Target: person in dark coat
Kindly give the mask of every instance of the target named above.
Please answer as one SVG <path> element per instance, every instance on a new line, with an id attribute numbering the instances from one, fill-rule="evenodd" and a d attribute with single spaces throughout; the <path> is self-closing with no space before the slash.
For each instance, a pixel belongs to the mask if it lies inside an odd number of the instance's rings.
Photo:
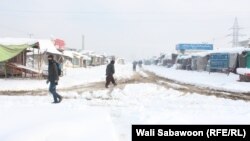
<path id="1" fill-rule="evenodd" d="M 56 92 L 56 85 L 58 85 L 59 77 L 58 72 L 57 65 L 54 59 L 53 60 L 53 55 L 49 55 L 48 58 L 48 74 L 47 85 L 50 82 L 49 90 L 50 92 L 53 96 L 54 102 L 52 103 L 59 103 L 61 102 L 63 97 Z"/>
<path id="2" fill-rule="evenodd" d="M 113 77 L 113 75 L 115 72 L 114 63 L 116 62 L 113 60 L 107 65 L 106 70 L 106 82 L 105 86 L 107 89 L 111 81 L 113 84 L 113 85 L 117 85 Z"/>
<path id="3" fill-rule="evenodd" d="M 138 64 L 141 69 L 142 67 L 142 60 L 138 61 Z"/>
<path id="4" fill-rule="evenodd" d="M 136 71 L 137 62 L 135 60 L 133 63 L 133 71 Z"/>

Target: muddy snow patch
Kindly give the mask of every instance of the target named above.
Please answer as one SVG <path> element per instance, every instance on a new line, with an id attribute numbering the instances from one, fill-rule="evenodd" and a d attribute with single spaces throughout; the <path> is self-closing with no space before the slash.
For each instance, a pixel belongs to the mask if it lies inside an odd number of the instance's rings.
<path id="1" fill-rule="evenodd" d="M 149 77 L 148 76 L 147 74 L 142 71 L 137 72 L 139 73 L 139 75 L 145 78 Z"/>
<path id="2" fill-rule="evenodd" d="M 161 84 L 172 87 L 176 89 L 187 89 L 189 88 L 175 83 L 171 83 L 164 81 L 158 81 L 159 84 Z"/>

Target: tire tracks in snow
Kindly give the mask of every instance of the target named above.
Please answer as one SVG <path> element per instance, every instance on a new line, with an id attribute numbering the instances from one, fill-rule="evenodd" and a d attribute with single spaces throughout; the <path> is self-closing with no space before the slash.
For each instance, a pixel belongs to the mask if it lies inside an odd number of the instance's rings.
<path id="1" fill-rule="evenodd" d="M 157 75 L 152 72 L 151 72 L 144 70 L 139 70 L 141 71 L 136 71 L 131 78 L 127 79 L 120 79 L 116 80 L 118 84 L 117 86 L 109 88 L 108 89 L 108 94 L 111 94 L 114 89 L 119 89 L 123 90 L 124 88 L 127 84 L 144 83 L 152 83 L 163 87 L 167 89 L 172 89 L 183 92 L 184 96 L 186 94 L 191 94 L 193 93 L 200 94 L 208 96 L 215 96 L 221 98 L 236 100 L 239 100 L 250 101 L 250 93 L 239 93 L 227 91 L 222 90 L 212 89 L 208 87 L 199 87 L 194 85 L 188 84 L 181 82 L 176 81 L 166 78 Z M 90 93 L 97 90 L 106 90 L 107 88 L 104 87 L 105 83 L 106 82 L 102 81 L 100 82 L 95 82 L 87 84 L 79 85 L 67 88 L 62 88 L 58 89 L 58 92 L 69 92 L 74 91 L 78 93 L 80 95 L 85 92 L 90 92 Z M 35 96 L 44 96 L 49 94 L 48 90 L 40 89 L 42 90 L 24 91 L 0 91 L 0 95 L 17 96 L 22 96 L 26 95 Z M 69 99 L 73 97 L 68 96 L 65 96 L 66 99 Z M 77 98 L 78 97 L 74 97 L 73 98 Z"/>
<path id="2" fill-rule="evenodd" d="M 189 94 L 195 93 L 210 96 L 215 96 L 221 98 L 236 100 L 239 100 L 250 101 L 250 93 L 239 93 L 222 90 L 214 89 L 207 87 L 201 87 L 194 85 L 176 81 L 166 78 L 159 76 L 153 73 L 148 71 L 143 71 L 150 77 L 148 78 L 152 80 L 152 82 L 162 86 L 166 88 L 171 88 L 180 91 L 184 92 L 184 94 L 191 93 Z"/>

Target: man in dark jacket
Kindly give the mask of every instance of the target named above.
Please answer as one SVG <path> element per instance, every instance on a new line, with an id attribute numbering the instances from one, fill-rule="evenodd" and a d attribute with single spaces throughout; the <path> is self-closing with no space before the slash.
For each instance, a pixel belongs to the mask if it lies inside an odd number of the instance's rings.
<path id="1" fill-rule="evenodd" d="M 111 82 L 114 84 L 112 85 L 117 85 L 113 77 L 113 75 L 115 72 L 114 65 L 115 61 L 113 60 L 107 65 L 106 72 L 106 82 L 105 87 L 108 88 L 108 86 L 110 83 Z"/>
<path id="2" fill-rule="evenodd" d="M 51 82 L 50 83 L 49 90 L 50 92 L 53 96 L 54 102 L 52 103 L 59 103 L 61 102 L 63 97 L 56 92 L 56 85 L 58 85 L 58 81 L 59 79 L 57 65 L 52 55 L 49 55 L 48 58 L 48 78 L 47 83 Z"/>
<path id="3" fill-rule="evenodd" d="M 133 71 L 136 71 L 137 62 L 135 60 L 133 63 Z"/>

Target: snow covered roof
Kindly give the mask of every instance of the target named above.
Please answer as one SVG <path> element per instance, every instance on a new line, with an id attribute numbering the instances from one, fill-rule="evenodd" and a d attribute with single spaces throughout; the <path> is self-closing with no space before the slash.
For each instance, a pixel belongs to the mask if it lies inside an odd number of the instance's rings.
<path id="1" fill-rule="evenodd" d="M 66 51 L 63 51 L 63 55 L 67 56 L 71 58 L 75 58 L 74 57 L 80 58 L 82 55 L 79 53 L 75 51 L 68 50 L 64 50 Z"/>
<path id="2" fill-rule="evenodd" d="M 38 42 L 38 40 L 29 38 L 0 38 L 0 44 L 5 45 L 21 45 L 25 44 L 32 45 Z"/>
<path id="3" fill-rule="evenodd" d="M 223 48 L 216 50 L 208 51 L 211 53 L 239 53 L 240 54 L 244 51 L 250 51 L 250 48 L 240 47 L 234 47 L 232 48 Z"/>
<path id="4" fill-rule="evenodd" d="M 87 50 L 83 50 L 79 52 L 82 53 L 80 54 L 87 55 L 97 57 L 102 57 L 107 56 L 106 53 L 97 53 L 93 51 Z"/>
<path id="5" fill-rule="evenodd" d="M 83 50 L 79 52 L 82 54 L 91 54 L 95 52 L 93 51 L 87 50 Z"/>
<path id="6" fill-rule="evenodd" d="M 192 56 L 198 56 L 203 57 L 212 53 L 238 53 L 240 54 L 244 51 L 250 51 L 250 48 L 240 47 L 236 47 L 232 48 L 224 48 L 208 51 L 206 51 L 193 53 L 186 55 L 182 55 L 180 56 L 179 54 L 178 58 L 180 59 L 183 58 L 181 59 L 186 59 Z"/>
<path id="7" fill-rule="evenodd" d="M 21 45 L 25 44 L 32 45 L 38 42 L 39 42 L 39 46 L 41 54 L 42 53 L 47 52 L 55 54 L 57 54 L 61 55 L 62 53 L 57 50 L 53 43 L 50 39 L 39 39 L 23 38 L 0 38 L 0 44 L 5 45 Z M 38 54 L 38 50 L 35 50 L 35 54 Z"/>
<path id="8" fill-rule="evenodd" d="M 91 56 L 98 57 L 105 57 L 103 55 L 95 54 L 97 53 L 88 54 Z"/>
<path id="9" fill-rule="evenodd" d="M 73 58 L 74 57 L 72 51 L 66 50 L 64 50 L 63 53 L 63 55 L 68 57 Z"/>
<path id="10" fill-rule="evenodd" d="M 119 57 L 115 60 L 125 60 L 125 58 Z"/>
<path id="11" fill-rule="evenodd" d="M 62 53 L 57 50 L 53 43 L 50 39 L 39 39 L 38 41 L 40 46 L 40 50 L 43 54 L 43 52 L 47 52 L 55 54 L 57 54 L 61 55 Z"/>
<path id="12" fill-rule="evenodd" d="M 84 61 L 85 60 L 91 60 L 91 58 L 90 57 L 86 55 L 82 55 Z"/>
<path id="13" fill-rule="evenodd" d="M 63 55 L 67 56 L 71 58 L 75 57 L 80 58 L 82 57 L 84 60 L 91 60 L 91 58 L 89 56 L 80 54 L 79 52 L 69 50 L 65 50 L 64 52 L 63 50 Z"/>
<path id="14" fill-rule="evenodd" d="M 74 56 L 78 58 L 81 58 L 82 56 L 83 60 L 91 60 L 91 58 L 87 55 L 79 54 L 81 53 L 77 52 L 73 51 Z"/>
<path id="15" fill-rule="evenodd" d="M 187 59 L 192 57 L 192 55 L 179 55 L 178 54 L 177 59 Z"/>
<path id="16" fill-rule="evenodd" d="M 192 53 L 191 56 L 198 56 L 203 57 L 210 54 L 212 52 L 210 51 L 202 51 L 204 52 L 200 52 Z"/>
<path id="17" fill-rule="evenodd" d="M 162 59 L 172 59 L 172 54 L 164 54 L 164 58 Z"/>

